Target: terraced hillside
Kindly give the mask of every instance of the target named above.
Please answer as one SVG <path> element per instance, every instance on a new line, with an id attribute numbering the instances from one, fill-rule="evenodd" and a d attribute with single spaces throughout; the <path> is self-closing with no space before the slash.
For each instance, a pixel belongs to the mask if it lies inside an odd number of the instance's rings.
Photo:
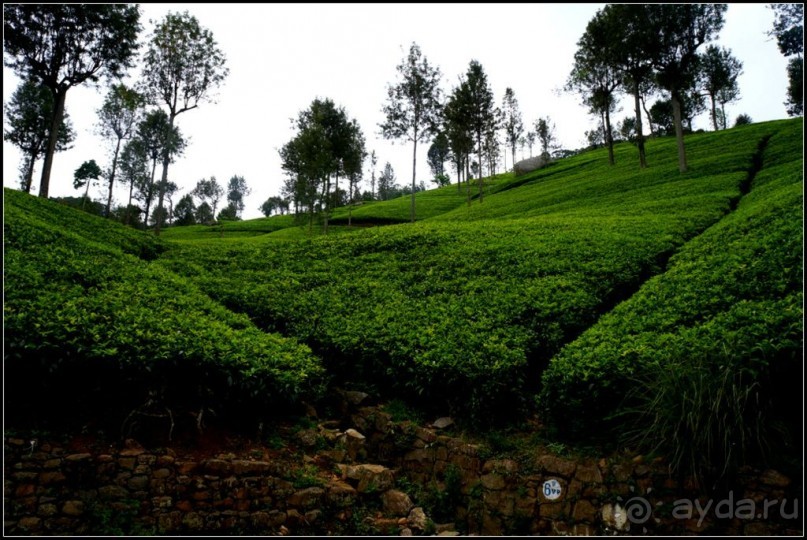
<path id="1" fill-rule="evenodd" d="M 510 174 L 488 180 L 483 204 L 453 186 L 417 194 L 418 223 L 408 224 L 409 198 L 363 205 L 350 211 L 353 224 L 403 223 L 372 227 L 347 226 L 347 209 L 334 213 L 335 234 L 310 236 L 288 216 L 212 227 L 167 229 L 158 258 L 146 263 L 108 244 L 101 228 L 87 234 L 53 232 L 73 220 L 56 215 L 33 223 L 33 206 L 50 204 L 7 192 L 6 249 L 13 257 L 7 264 L 7 333 L 13 332 L 6 356 L 42 370 L 55 355 L 57 343 L 71 343 L 70 362 L 81 363 L 89 350 L 105 361 L 137 367 L 154 353 L 135 344 L 98 346 L 97 336 L 116 336 L 145 323 L 149 329 L 148 340 L 171 366 L 189 354 L 178 338 L 190 334 L 169 311 L 191 309 L 205 339 L 195 359 L 206 366 L 235 365 L 242 381 L 221 383 L 235 395 L 252 381 L 254 353 L 271 375 L 260 389 L 288 400 L 317 397 L 314 381 L 323 370 L 334 382 L 405 399 L 428 410 L 450 413 L 469 422 L 512 421 L 536 409 L 563 434 L 611 433 L 606 417 L 646 403 L 638 393 L 632 403 L 621 400 L 637 379 L 663 387 L 662 373 L 713 374 L 735 369 L 742 373 L 736 391 L 759 387 L 761 398 L 771 397 L 763 418 L 788 420 L 781 412 L 793 403 L 777 397 L 776 385 L 801 375 L 803 123 L 800 119 L 752 125 L 687 137 L 689 173 L 678 173 L 674 139 L 652 139 L 647 145 L 648 169 L 639 169 L 635 148 L 626 143 L 616 147 L 616 166 L 608 166 L 605 150 L 585 152 L 516 179 Z M 49 324 L 35 326 L 42 306 L 62 305 L 61 293 L 81 308 L 81 331 L 63 332 L 65 315 L 43 317 Z M 109 330 L 124 306 L 106 299 L 125 290 L 142 314 L 136 319 L 121 318 L 115 333 Z M 53 244 L 65 244 L 66 272 L 57 271 L 50 259 Z M 652 410 L 643 405 L 650 415 L 632 419 L 634 427 L 653 426 Z M 205 396 L 207 374 L 194 379 Z M 87 283 L 82 273 L 105 275 Z M 50 240 L 26 231 L 46 230 Z M 120 352 L 134 350 L 123 363 Z"/>

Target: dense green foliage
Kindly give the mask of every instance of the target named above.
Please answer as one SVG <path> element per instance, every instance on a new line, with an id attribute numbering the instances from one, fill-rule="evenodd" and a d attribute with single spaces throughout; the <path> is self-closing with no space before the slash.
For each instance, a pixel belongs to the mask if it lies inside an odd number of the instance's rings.
<path id="1" fill-rule="evenodd" d="M 667 256 L 725 216 L 738 201 L 760 139 L 781 129 L 777 123 L 742 129 L 691 137 L 693 172 L 681 175 L 675 168 L 674 139 L 654 140 L 647 147 L 654 167 L 638 171 L 629 156 L 636 150 L 628 144 L 616 146 L 617 167 L 608 167 L 601 151 L 574 156 L 518 179 L 506 174 L 489 184 L 486 202 L 467 205 L 465 191 L 452 186 L 419 194 L 420 213 L 433 216 L 414 225 L 361 229 L 348 236 L 312 238 L 294 243 L 263 242 L 270 234 L 210 250 L 202 244 L 178 246 L 163 261 L 172 270 L 186 275 L 208 294 L 231 309 L 248 314 L 261 327 L 295 336 L 312 346 L 332 372 L 350 381 L 365 380 L 430 406 L 451 406 L 457 412 L 478 416 L 495 415 L 520 403 L 526 406 L 545 362 L 619 301 L 627 297 L 650 276 L 663 271 Z M 393 222 L 406 220 L 406 199 L 367 204 L 352 211 L 355 221 Z"/>
<path id="2" fill-rule="evenodd" d="M 244 316 L 230 312 L 203 295 L 189 282 L 146 260 L 154 258 L 164 246 L 152 236 L 60 205 L 6 189 L 4 236 L 5 260 L 5 301 L 4 305 L 5 373 L 15 384 L 6 386 L 6 405 L 10 418 L 31 417 L 37 420 L 34 406 L 44 391 L 51 397 L 45 404 L 65 403 L 60 412 L 67 414 L 83 407 L 119 414 L 144 402 L 148 395 L 165 407 L 205 407 L 226 415 L 249 409 L 253 418 L 269 415 L 272 405 L 295 403 L 313 393 L 323 372 L 308 348 L 290 339 L 260 331 Z"/>
<path id="3" fill-rule="evenodd" d="M 769 132 L 772 136 L 761 151 L 761 168 L 736 210 L 687 244 L 671 259 L 668 271 L 648 281 L 634 296 L 614 309 L 553 359 L 543 377 L 543 398 L 547 411 L 560 427 L 578 435 L 602 423 L 606 416 L 620 410 L 617 427 L 634 435 L 630 426 L 641 427 L 643 437 L 654 446 L 695 468 L 724 461 L 715 460 L 716 454 L 740 461 L 743 453 L 760 453 L 775 433 L 763 434 L 784 426 L 775 422 L 789 422 L 792 429 L 800 424 L 803 338 L 803 228 L 803 152 L 800 137 L 801 121 L 735 129 L 740 134 Z M 720 402 L 718 389 L 728 373 L 733 394 L 744 397 Z M 703 393 L 702 399 L 682 406 L 687 398 Z M 712 387 L 708 392 L 699 387 L 704 381 Z M 674 396 L 675 403 L 662 399 L 658 396 Z"/>
<path id="4" fill-rule="evenodd" d="M 20 367 L 13 374 L 20 381 L 46 366 L 87 376 L 108 363 L 143 396 L 157 379 L 168 385 L 165 400 L 184 398 L 263 413 L 273 404 L 312 396 L 324 369 L 341 384 L 372 386 L 383 395 L 468 420 L 509 419 L 539 403 L 545 420 L 563 434 L 605 434 L 607 429 L 652 435 L 630 441 L 667 452 L 664 441 L 673 441 L 680 452 L 670 454 L 680 466 L 698 467 L 696 454 L 724 467 L 765 450 L 751 441 L 775 442 L 769 428 L 794 421 L 802 366 L 802 120 L 759 123 L 688 138 L 690 172 L 678 173 L 674 137 L 651 139 L 646 148 L 650 168 L 639 168 L 632 144 L 616 144 L 611 167 L 605 148 L 569 157 L 517 178 L 510 173 L 486 180 L 484 203 L 455 185 L 417 194 L 419 222 L 381 227 L 345 226 L 346 209 L 335 210 L 328 236 L 288 216 L 166 229 L 159 242 L 153 237 L 44 201 L 6 190 L 6 362 Z M 352 223 L 365 225 L 406 221 L 407 198 L 354 206 Z"/>

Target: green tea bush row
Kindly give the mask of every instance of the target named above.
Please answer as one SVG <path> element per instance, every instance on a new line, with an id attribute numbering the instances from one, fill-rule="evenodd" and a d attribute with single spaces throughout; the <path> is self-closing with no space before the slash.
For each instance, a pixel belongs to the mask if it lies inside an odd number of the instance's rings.
<path id="1" fill-rule="evenodd" d="M 186 280 L 164 269 L 123 253 L 117 246 L 88 241 L 83 236 L 63 230 L 60 223 L 48 223 L 29 213 L 26 203 L 18 205 L 15 197 L 6 200 L 5 231 L 5 292 L 4 315 L 6 376 L 15 382 L 7 387 L 15 398 L 6 400 L 8 407 L 21 416 L 42 393 L 70 397 L 64 408 L 80 404 L 88 410 L 124 410 L 141 404 L 151 392 L 167 406 L 211 408 L 221 414 L 250 410 L 256 417 L 271 415 L 272 410 L 317 395 L 323 374 L 321 366 L 309 349 L 293 340 L 260 331 L 244 316 L 233 313 L 212 301 Z"/>
<path id="2" fill-rule="evenodd" d="M 763 167 L 735 211 L 685 245 L 671 260 L 669 270 L 654 278 L 557 355 L 543 376 L 542 402 L 547 415 L 560 431 L 576 435 L 602 433 L 604 424 L 636 443 L 671 455 L 678 466 L 708 474 L 706 468 L 718 466 L 715 476 L 742 461 L 744 454 L 760 456 L 774 439 L 782 421 L 798 431 L 803 347 L 803 228 L 803 152 L 800 139 L 800 121 L 769 125 L 773 133 L 763 155 Z M 728 390 L 737 399 L 724 399 Z M 687 396 L 698 396 L 687 404 Z"/>

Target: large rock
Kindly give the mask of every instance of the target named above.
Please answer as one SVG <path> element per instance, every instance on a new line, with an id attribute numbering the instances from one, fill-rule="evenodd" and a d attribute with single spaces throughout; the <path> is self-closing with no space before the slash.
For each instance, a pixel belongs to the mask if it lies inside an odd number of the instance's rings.
<path id="1" fill-rule="evenodd" d="M 518 162 L 514 165 L 514 169 L 516 176 L 525 174 L 532 171 L 542 168 L 549 162 L 541 156 L 535 156 Z"/>

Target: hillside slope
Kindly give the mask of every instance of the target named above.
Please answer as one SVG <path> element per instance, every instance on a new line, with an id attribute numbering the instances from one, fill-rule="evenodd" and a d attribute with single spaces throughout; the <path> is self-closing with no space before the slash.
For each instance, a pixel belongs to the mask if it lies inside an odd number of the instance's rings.
<path id="1" fill-rule="evenodd" d="M 610 427 L 605 418 L 623 407 L 620 399 L 635 377 L 655 381 L 659 366 L 709 365 L 724 357 L 772 396 L 776 381 L 792 381 L 801 367 L 801 299 L 803 178 L 802 119 L 794 119 L 688 136 L 689 173 L 678 173 L 674 139 L 648 140 L 648 169 L 639 169 L 634 146 L 617 145 L 615 166 L 608 166 L 605 150 L 587 151 L 516 179 L 509 173 L 488 181 L 483 203 L 454 186 L 417 194 L 419 222 L 375 227 L 333 227 L 344 235 L 310 236 L 288 216 L 208 227 L 169 228 L 160 241 L 7 189 L 5 220 L 7 365 L 18 366 L 10 374 L 30 381 L 49 369 L 78 381 L 103 365 L 120 366 L 117 376 L 137 379 L 133 394 L 143 395 L 160 380 L 188 389 L 184 376 L 194 373 L 190 397 L 177 390 L 171 398 L 226 402 L 236 410 L 268 413 L 273 403 L 315 398 L 323 373 L 342 385 L 375 390 L 386 397 L 402 397 L 426 409 L 471 421 L 512 421 L 535 409 L 538 394 L 545 419 L 577 436 Z M 353 208 L 357 222 L 389 223 L 408 219 L 408 198 Z M 786 401 L 772 400 L 766 418 L 779 418 Z M 17 395 L 22 401 L 33 386 L 20 385 Z M 337 210 L 333 221 L 343 224 L 346 210 Z M 48 389 L 58 388 L 60 379 L 50 377 Z"/>

